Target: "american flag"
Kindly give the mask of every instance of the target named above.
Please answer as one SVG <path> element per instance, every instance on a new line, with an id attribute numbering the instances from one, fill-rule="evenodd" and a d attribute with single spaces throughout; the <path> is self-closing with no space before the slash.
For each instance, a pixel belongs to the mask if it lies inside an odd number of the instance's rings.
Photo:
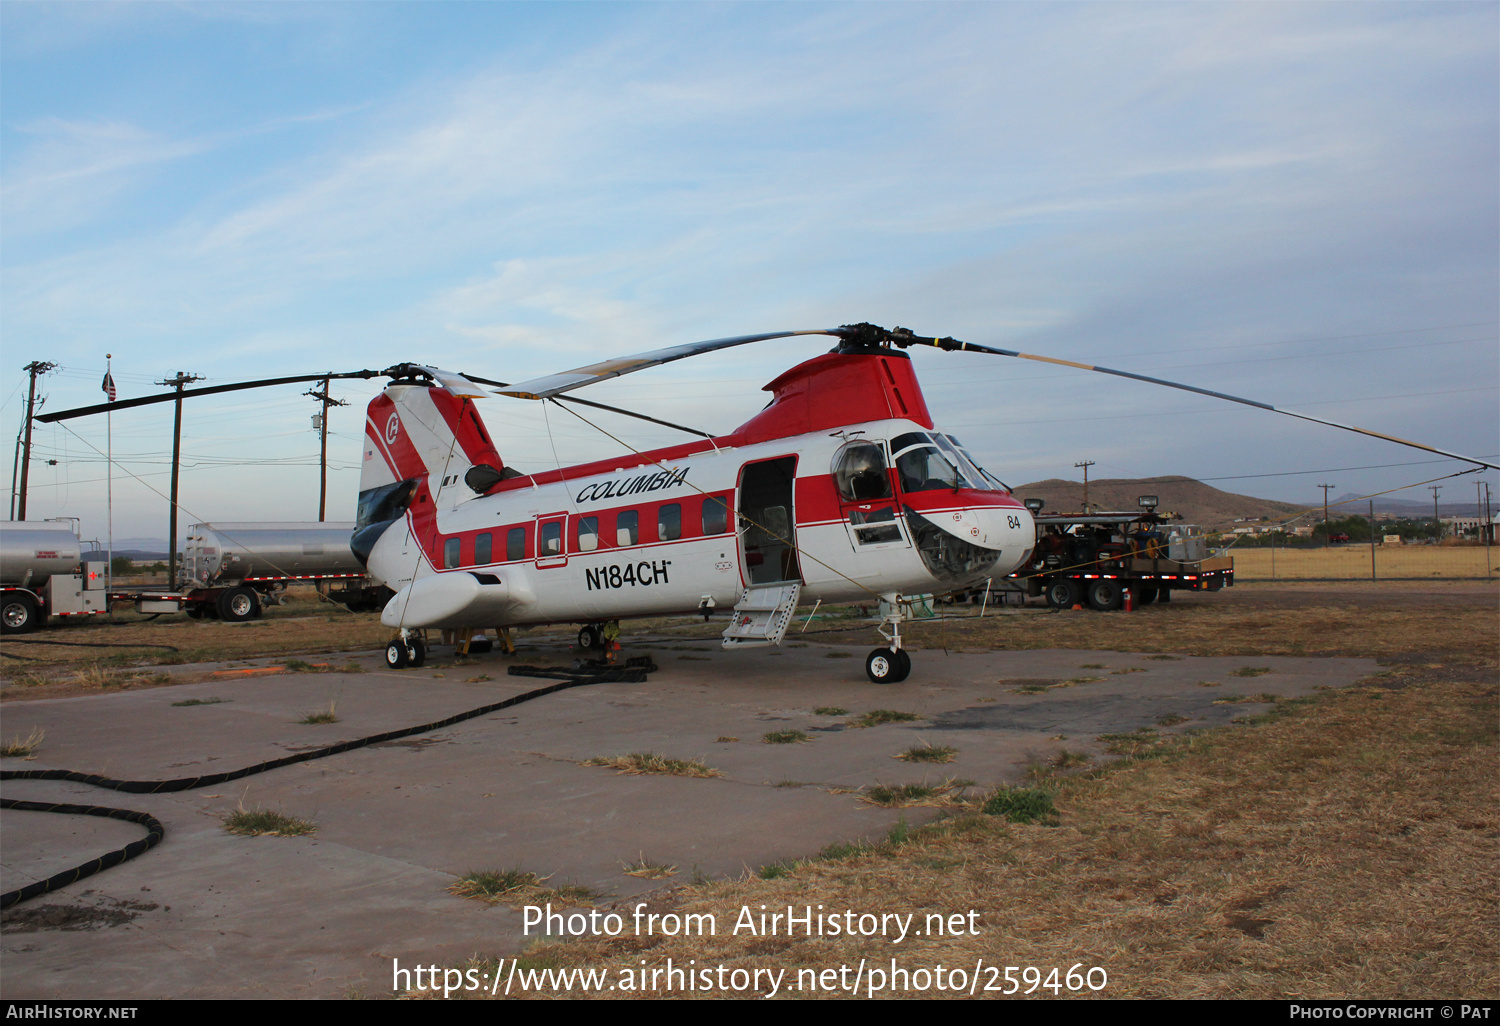
<path id="1" fill-rule="evenodd" d="M 112 402 L 116 400 L 117 394 L 116 387 L 111 374 L 108 369 L 102 381 L 101 390 L 107 394 L 108 401 Z"/>

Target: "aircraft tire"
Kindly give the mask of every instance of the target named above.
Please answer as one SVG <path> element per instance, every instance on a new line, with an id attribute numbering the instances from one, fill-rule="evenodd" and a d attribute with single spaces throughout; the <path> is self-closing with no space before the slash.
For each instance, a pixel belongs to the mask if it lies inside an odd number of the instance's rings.
<path id="1" fill-rule="evenodd" d="M 392 669 L 404 669 L 409 663 L 409 651 L 407 645 L 400 639 L 394 639 L 387 645 L 385 655 L 387 666 Z"/>
<path id="2" fill-rule="evenodd" d="M 413 668 L 421 667 L 425 662 L 427 647 L 424 641 L 418 637 L 413 637 L 407 642 L 408 665 Z"/>
<path id="3" fill-rule="evenodd" d="M 871 651 L 866 660 L 866 673 L 871 682 L 878 684 L 893 684 L 905 679 L 910 670 L 910 660 L 904 651 L 881 647 Z"/>
<path id="4" fill-rule="evenodd" d="M 580 649 L 585 652 L 593 651 L 602 647 L 602 633 L 596 625 L 586 624 L 578 631 L 577 644 Z"/>
<path id="5" fill-rule="evenodd" d="M 19 593 L 5 598 L 0 609 L 0 632 L 7 634 L 23 634 L 34 630 L 38 625 L 39 620 L 37 603 L 28 595 Z"/>

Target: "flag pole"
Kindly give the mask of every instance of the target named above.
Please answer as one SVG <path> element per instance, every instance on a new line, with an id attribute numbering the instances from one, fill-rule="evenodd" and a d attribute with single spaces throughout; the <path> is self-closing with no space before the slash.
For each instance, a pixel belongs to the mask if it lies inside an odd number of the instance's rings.
<path id="1" fill-rule="evenodd" d="M 107 410 L 107 539 L 106 598 L 106 616 L 112 616 L 110 597 L 113 586 L 112 576 L 113 572 L 112 492 L 112 410 Z M 107 394 L 109 402 L 113 403 L 116 393 L 111 371 L 112 354 L 106 353 L 107 367 L 102 389 Z"/>

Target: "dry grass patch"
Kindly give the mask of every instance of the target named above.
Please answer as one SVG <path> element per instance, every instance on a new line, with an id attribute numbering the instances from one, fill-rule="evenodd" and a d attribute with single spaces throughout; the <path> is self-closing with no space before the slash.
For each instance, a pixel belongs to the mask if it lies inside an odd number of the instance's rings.
<path id="1" fill-rule="evenodd" d="M 805 743 L 811 740 L 807 734 L 799 730 L 787 730 L 768 732 L 762 736 L 762 742 L 768 744 L 782 744 Z"/>
<path id="2" fill-rule="evenodd" d="M 518 869 L 501 871 L 470 871 L 448 888 L 449 892 L 461 897 L 485 901 L 490 904 L 502 903 L 517 906 L 542 902 L 553 902 L 570 906 L 590 906 L 600 895 L 596 892 L 580 885 L 563 885 L 556 888 L 545 886 L 550 877 L 543 877 Z"/>
<path id="3" fill-rule="evenodd" d="M 675 875 L 678 871 L 678 866 L 657 862 L 647 858 L 642 854 L 633 862 L 626 862 L 622 864 L 624 875 L 647 879 L 663 879 Z"/>
<path id="4" fill-rule="evenodd" d="M 224 828 L 230 833 L 245 836 L 259 836 L 264 835 L 289 837 L 313 834 L 317 828 L 309 821 L 264 808 L 246 809 L 242 807 L 223 818 Z"/>
<path id="5" fill-rule="evenodd" d="M 661 756 L 648 752 L 609 757 L 596 757 L 585 760 L 581 765 L 613 768 L 622 774 L 655 774 L 702 778 L 722 776 L 721 772 L 695 760 L 687 760 Z"/>
<path id="6" fill-rule="evenodd" d="M 958 750 L 955 746 L 933 746 L 929 742 L 909 747 L 906 751 L 892 757 L 906 762 L 935 763 L 948 763 L 954 761 Z"/>
<path id="7" fill-rule="evenodd" d="M 309 712 L 297 722 L 307 725 L 315 725 L 337 723 L 339 719 L 336 714 L 336 700 L 330 702 L 326 709 Z"/>
<path id="8" fill-rule="evenodd" d="M 866 713 L 849 723 L 850 727 L 865 728 L 874 727 L 888 723 L 917 721 L 921 719 L 920 715 L 901 711 L 882 709 L 877 709 Z"/>
<path id="9" fill-rule="evenodd" d="M 34 727 L 26 738 L 22 738 L 18 735 L 14 736 L 7 742 L 0 744 L 0 757 L 19 758 L 31 758 L 40 747 L 45 737 L 45 731 L 39 728 Z"/>

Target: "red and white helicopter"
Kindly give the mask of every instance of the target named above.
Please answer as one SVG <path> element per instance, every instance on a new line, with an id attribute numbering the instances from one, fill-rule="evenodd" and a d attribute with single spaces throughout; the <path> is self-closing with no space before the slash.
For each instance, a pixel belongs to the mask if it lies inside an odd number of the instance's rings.
<path id="1" fill-rule="evenodd" d="M 489 394 L 473 378 L 408 364 L 368 407 L 357 526 L 351 545 L 375 579 L 394 590 L 381 622 L 401 632 L 386 651 L 391 666 L 420 662 L 425 650 L 417 631 L 580 622 L 582 646 L 595 647 L 603 623 L 623 618 L 734 609 L 724 647 L 778 644 L 799 602 L 883 599 L 885 645 L 869 653 L 865 670 L 878 684 L 903 680 L 912 666 L 901 639 L 902 596 L 958 589 L 1008 574 L 1027 560 L 1036 539 L 1032 515 L 1004 484 L 978 466 L 961 444 L 934 424 L 907 355 L 890 343 L 950 343 L 858 324 L 837 329 L 742 336 L 660 350 L 501 388 L 500 394 L 545 400 L 590 383 L 718 349 L 792 335 L 827 334 L 840 339 L 835 350 L 793 367 L 764 387 L 773 395 L 767 408 L 729 434 L 527 476 L 506 467 L 473 402 Z"/>
<path id="2" fill-rule="evenodd" d="M 912 666 L 902 643 L 903 596 L 961 589 L 1014 572 L 1030 555 L 1036 537 L 1031 512 L 933 421 L 904 349 L 917 345 L 1042 361 L 1193 392 L 1354 432 L 1497 470 L 1492 462 L 1208 389 L 1125 371 L 864 324 L 740 336 L 662 349 L 513 385 L 410 363 L 386 369 L 278 378 L 186 390 L 43 415 L 44 422 L 234 390 L 307 381 L 388 376 L 393 380 L 368 406 L 357 522 L 350 546 L 374 578 L 394 591 L 381 620 L 398 632 L 386 650 L 391 667 L 422 663 L 427 629 L 455 630 L 463 641 L 476 629 L 579 622 L 582 648 L 600 647 L 603 626 L 623 618 L 734 609 L 724 646 L 779 644 L 799 602 L 881 599 L 883 645 L 868 654 L 866 672 L 877 683 L 901 681 Z M 699 438 L 689 443 L 526 476 L 505 465 L 473 401 L 494 394 L 602 408 L 662 424 L 666 422 L 564 394 L 589 384 L 715 350 L 803 334 L 837 338 L 834 350 L 795 366 L 765 386 L 772 402 L 744 425 L 720 437 L 681 427 Z"/>

